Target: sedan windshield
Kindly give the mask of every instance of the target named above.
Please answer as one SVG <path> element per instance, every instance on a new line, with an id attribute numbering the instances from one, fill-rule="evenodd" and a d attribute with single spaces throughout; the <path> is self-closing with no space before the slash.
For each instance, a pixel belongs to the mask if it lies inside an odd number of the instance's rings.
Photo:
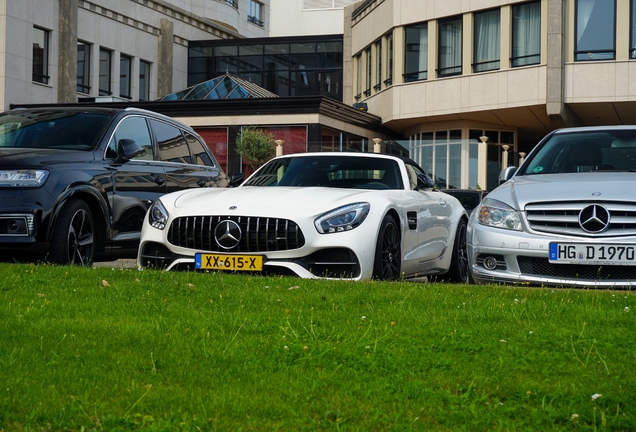
<path id="1" fill-rule="evenodd" d="M 97 144 L 99 139 L 110 122 L 110 115 L 98 113 L 89 113 L 74 111 L 26 111 L 13 111 L 0 116 L 0 148 L 37 148 L 79 150 L 92 150 Z"/>
<path id="2" fill-rule="evenodd" d="M 253 175 L 244 185 L 249 186 L 278 186 L 309 187 L 314 186 L 344 188 L 369 189 L 403 189 L 403 184 L 397 162 L 393 160 L 375 157 L 353 156 L 339 155 L 330 156 L 289 157 L 276 159 L 269 162 Z"/>
<path id="3" fill-rule="evenodd" d="M 636 129 L 610 129 L 612 130 L 576 132 L 556 133 L 543 145 L 525 168 L 525 175 L 541 174 L 570 173 L 600 171 L 628 171 L 636 169 Z"/>

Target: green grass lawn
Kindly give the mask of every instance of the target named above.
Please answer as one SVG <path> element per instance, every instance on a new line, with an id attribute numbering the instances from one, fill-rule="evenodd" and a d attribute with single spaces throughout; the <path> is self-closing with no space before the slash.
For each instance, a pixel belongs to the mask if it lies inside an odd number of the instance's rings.
<path id="1" fill-rule="evenodd" d="M 636 297 L 630 292 L 410 283 L 320 281 L 212 273 L 175 273 L 103 268 L 91 269 L 0 263 L 0 430 L 182 430 L 186 431 L 287 430 L 636 430 Z"/>

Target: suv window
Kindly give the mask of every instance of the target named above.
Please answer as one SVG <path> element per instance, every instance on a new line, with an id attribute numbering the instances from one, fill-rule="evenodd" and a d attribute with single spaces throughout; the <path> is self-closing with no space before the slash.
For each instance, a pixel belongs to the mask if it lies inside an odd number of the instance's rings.
<path id="1" fill-rule="evenodd" d="M 205 149 L 202 143 L 194 136 L 188 132 L 184 132 L 187 142 L 190 148 L 191 152 L 194 157 L 194 163 L 201 165 L 215 166 L 215 163 L 211 159 Z"/>
<path id="2" fill-rule="evenodd" d="M 169 124 L 154 120 L 151 120 L 151 126 L 155 134 L 159 150 L 159 156 L 162 161 L 165 161 L 179 163 L 192 163 L 192 160 L 190 150 L 180 129 Z"/>
<path id="3" fill-rule="evenodd" d="M 147 124 L 145 118 L 136 116 L 131 116 L 123 119 L 117 127 L 109 144 L 106 154 L 106 158 L 113 158 L 117 157 L 117 143 L 122 139 L 132 139 L 145 150 L 133 158 L 135 160 L 154 160 L 152 148 L 152 143 Z"/>

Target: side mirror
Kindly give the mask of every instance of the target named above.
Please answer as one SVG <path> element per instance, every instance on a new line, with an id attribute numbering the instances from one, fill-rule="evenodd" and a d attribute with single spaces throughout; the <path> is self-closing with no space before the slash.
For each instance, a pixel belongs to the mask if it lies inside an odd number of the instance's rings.
<path id="1" fill-rule="evenodd" d="M 517 168 L 513 166 L 509 166 L 500 172 L 498 180 L 500 185 L 504 183 L 513 177 L 516 172 Z"/>
<path id="2" fill-rule="evenodd" d="M 232 187 L 236 187 L 240 185 L 243 182 L 244 178 L 244 174 L 242 173 L 236 173 L 238 174 L 234 174 L 230 177 L 229 186 Z"/>
<path id="3" fill-rule="evenodd" d="M 137 144 L 134 140 L 128 139 L 122 139 L 118 141 L 117 153 L 117 157 L 116 162 L 125 162 L 145 152 L 145 149 Z"/>
<path id="4" fill-rule="evenodd" d="M 422 174 L 418 174 L 417 177 L 417 183 L 416 190 L 429 190 L 434 189 L 435 185 L 435 183 L 428 175 Z"/>

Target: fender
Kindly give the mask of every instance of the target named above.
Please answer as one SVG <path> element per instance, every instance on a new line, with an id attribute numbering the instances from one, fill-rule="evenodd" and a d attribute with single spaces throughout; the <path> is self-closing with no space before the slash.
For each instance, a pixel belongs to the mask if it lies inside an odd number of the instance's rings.
<path id="1" fill-rule="evenodd" d="M 104 216 L 102 226 L 96 226 L 98 233 L 101 229 L 105 234 L 104 239 L 96 239 L 99 243 L 99 249 L 103 248 L 105 239 L 111 237 L 112 229 L 112 212 L 109 204 L 103 193 L 93 186 L 89 184 L 72 185 L 68 188 L 64 190 L 62 194 L 58 197 L 55 207 L 51 214 L 47 228 L 47 242 L 51 242 L 52 232 L 61 210 L 70 198 L 76 197 L 80 195 L 88 195 L 93 202 L 98 205 L 100 210 Z"/>

